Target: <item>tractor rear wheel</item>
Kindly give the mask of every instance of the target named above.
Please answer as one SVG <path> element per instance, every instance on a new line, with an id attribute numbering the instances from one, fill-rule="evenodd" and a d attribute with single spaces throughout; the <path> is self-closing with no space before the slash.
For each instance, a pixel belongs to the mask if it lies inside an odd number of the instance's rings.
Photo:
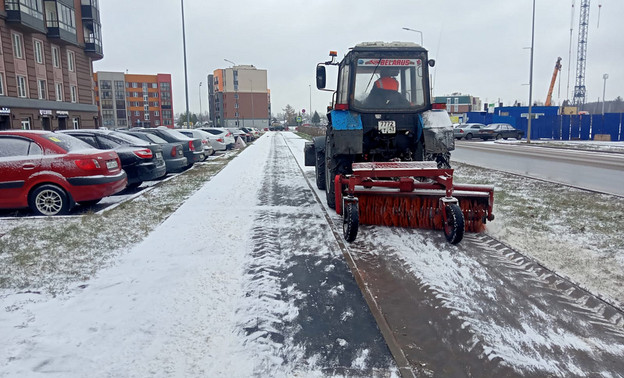
<path id="1" fill-rule="evenodd" d="M 346 202 L 345 200 L 343 211 L 343 236 L 347 242 L 352 242 L 356 239 L 358 231 L 359 225 L 358 202 Z"/>
<path id="2" fill-rule="evenodd" d="M 318 189 L 322 190 L 326 190 L 326 173 L 325 168 L 326 164 L 325 159 L 325 152 L 317 150 L 315 152 L 315 168 L 316 184 Z"/>
<path id="3" fill-rule="evenodd" d="M 452 244 L 456 244 L 460 242 L 463 238 L 465 226 L 464 216 L 460 208 L 457 204 L 450 204 L 445 207 L 447 221 L 444 225 L 444 233 L 446 238 L 448 242 Z"/>
<path id="4" fill-rule="evenodd" d="M 335 194 L 334 181 L 336 174 L 336 161 L 333 155 L 331 144 L 331 139 L 328 135 L 326 138 L 325 157 L 325 170 L 326 192 L 326 198 L 327 204 L 330 208 L 335 209 Z"/>

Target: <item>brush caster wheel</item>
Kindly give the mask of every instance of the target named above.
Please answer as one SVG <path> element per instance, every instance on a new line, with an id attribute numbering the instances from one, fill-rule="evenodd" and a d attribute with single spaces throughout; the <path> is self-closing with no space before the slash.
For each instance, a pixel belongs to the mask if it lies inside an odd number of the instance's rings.
<path id="1" fill-rule="evenodd" d="M 358 231 L 359 225 L 359 221 L 358 204 L 357 199 L 354 201 L 345 201 L 343 208 L 343 236 L 347 242 L 352 242 L 356 239 Z"/>
<path id="2" fill-rule="evenodd" d="M 446 221 L 444 225 L 444 233 L 446 238 L 448 242 L 452 244 L 456 244 L 460 242 L 463 238 L 465 225 L 464 218 L 463 214 L 460 208 L 457 204 L 450 204 L 445 206 L 446 217 Z"/>

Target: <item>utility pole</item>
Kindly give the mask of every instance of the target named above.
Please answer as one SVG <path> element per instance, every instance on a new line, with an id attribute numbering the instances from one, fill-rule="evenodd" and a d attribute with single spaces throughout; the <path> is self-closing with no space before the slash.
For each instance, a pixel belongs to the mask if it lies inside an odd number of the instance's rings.
<path id="1" fill-rule="evenodd" d="M 184 65 L 185 81 L 185 89 L 186 105 L 186 109 L 187 129 L 190 125 L 189 102 L 188 89 L 187 68 L 186 45 L 185 32 L 184 9 L 184 0 L 181 0 L 182 20 L 183 44 Z"/>
<path id="2" fill-rule="evenodd" d="M 201 89 L 202 83 L 200 80 L 199 87 L 199 106 L 200 110 L 199 115 L 199 120 L 201 120 L 202 115 L 202 111 L 201 94 Z"/>
<path id="3" fill-rule="evenodd" d="M 535 19 L 535 0 L 533 0 L 532 30 L 531 52 L 530 55 L 530 70 L 529 93 L 528 117 L 527 138 L 527 143 L 531 143 L 531 133 L 532 111 L 532 100 L 533 78 L 533 68 L 534 46 L 534 41 Z"/>

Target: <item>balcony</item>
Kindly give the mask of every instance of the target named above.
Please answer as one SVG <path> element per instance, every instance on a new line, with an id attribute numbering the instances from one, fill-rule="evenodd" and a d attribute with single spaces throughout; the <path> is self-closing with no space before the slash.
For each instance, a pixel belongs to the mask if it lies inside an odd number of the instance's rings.
<path id="1" fill-rule="evenodd" d="M 103 58 L 103 48 L 101 42 L 92 36 L 85 36 L 85 46 L 84 50 L 87 56 L 91 57 L 94 60 L 98 60 Z"/>
<path id="2" fill-rule="evenodd" d="M 32 8 L 21 4 L 19 0 L 5 0 L 6 22 L 14 25 L 14 27 L 22 28 L 28 31 L 34 31 L 42 33 L 46 33 L 46 29 L 42 9 Z"/>
<path id="3" fill-rule="evenodd" d="M 56 40 L 57 43 L 62 44 L 71 44 L 76 45 L 78 44 L 77 35 L 75 29 L 69 28 L 61 24 L 56 20 L 46 20 L 47 28 L 47 36 L 48 38 Z"/>
<path id="4" fill-rule="evenodd" d="M 81 8 L 82 20 L 85 21 L 92 21 L 100 24 L 100 20 L 99 9 L 91 4 L 86 4 L 85 6 L 85 1 L 82 2 Z"/>

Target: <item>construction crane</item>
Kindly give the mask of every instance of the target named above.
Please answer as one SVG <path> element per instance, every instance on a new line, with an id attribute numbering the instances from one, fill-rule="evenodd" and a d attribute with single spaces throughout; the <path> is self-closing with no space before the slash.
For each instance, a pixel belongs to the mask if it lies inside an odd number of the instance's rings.
<path id="1" fill-rule="evenodd" d="M 551 106 L 553 89 L 557 78 L 558 73 L 561 69 L 562 67 L 561 62 L 562 58 L 558 56 L 555 66 L 550 85 L 546 99 L 545 104 L 545 106 Z"/>
<path id="2" fill-rule="evenodd" d="M 585 80 L 586 58 L 587 42 L 589 18 L 589 14 L 590 0 L 581 0 L 579 22 L 578 46 L 577 51 L 576 83 L 574 90 L 573 104 L 580 109 L 585 103 L 586 95 Z"/>

